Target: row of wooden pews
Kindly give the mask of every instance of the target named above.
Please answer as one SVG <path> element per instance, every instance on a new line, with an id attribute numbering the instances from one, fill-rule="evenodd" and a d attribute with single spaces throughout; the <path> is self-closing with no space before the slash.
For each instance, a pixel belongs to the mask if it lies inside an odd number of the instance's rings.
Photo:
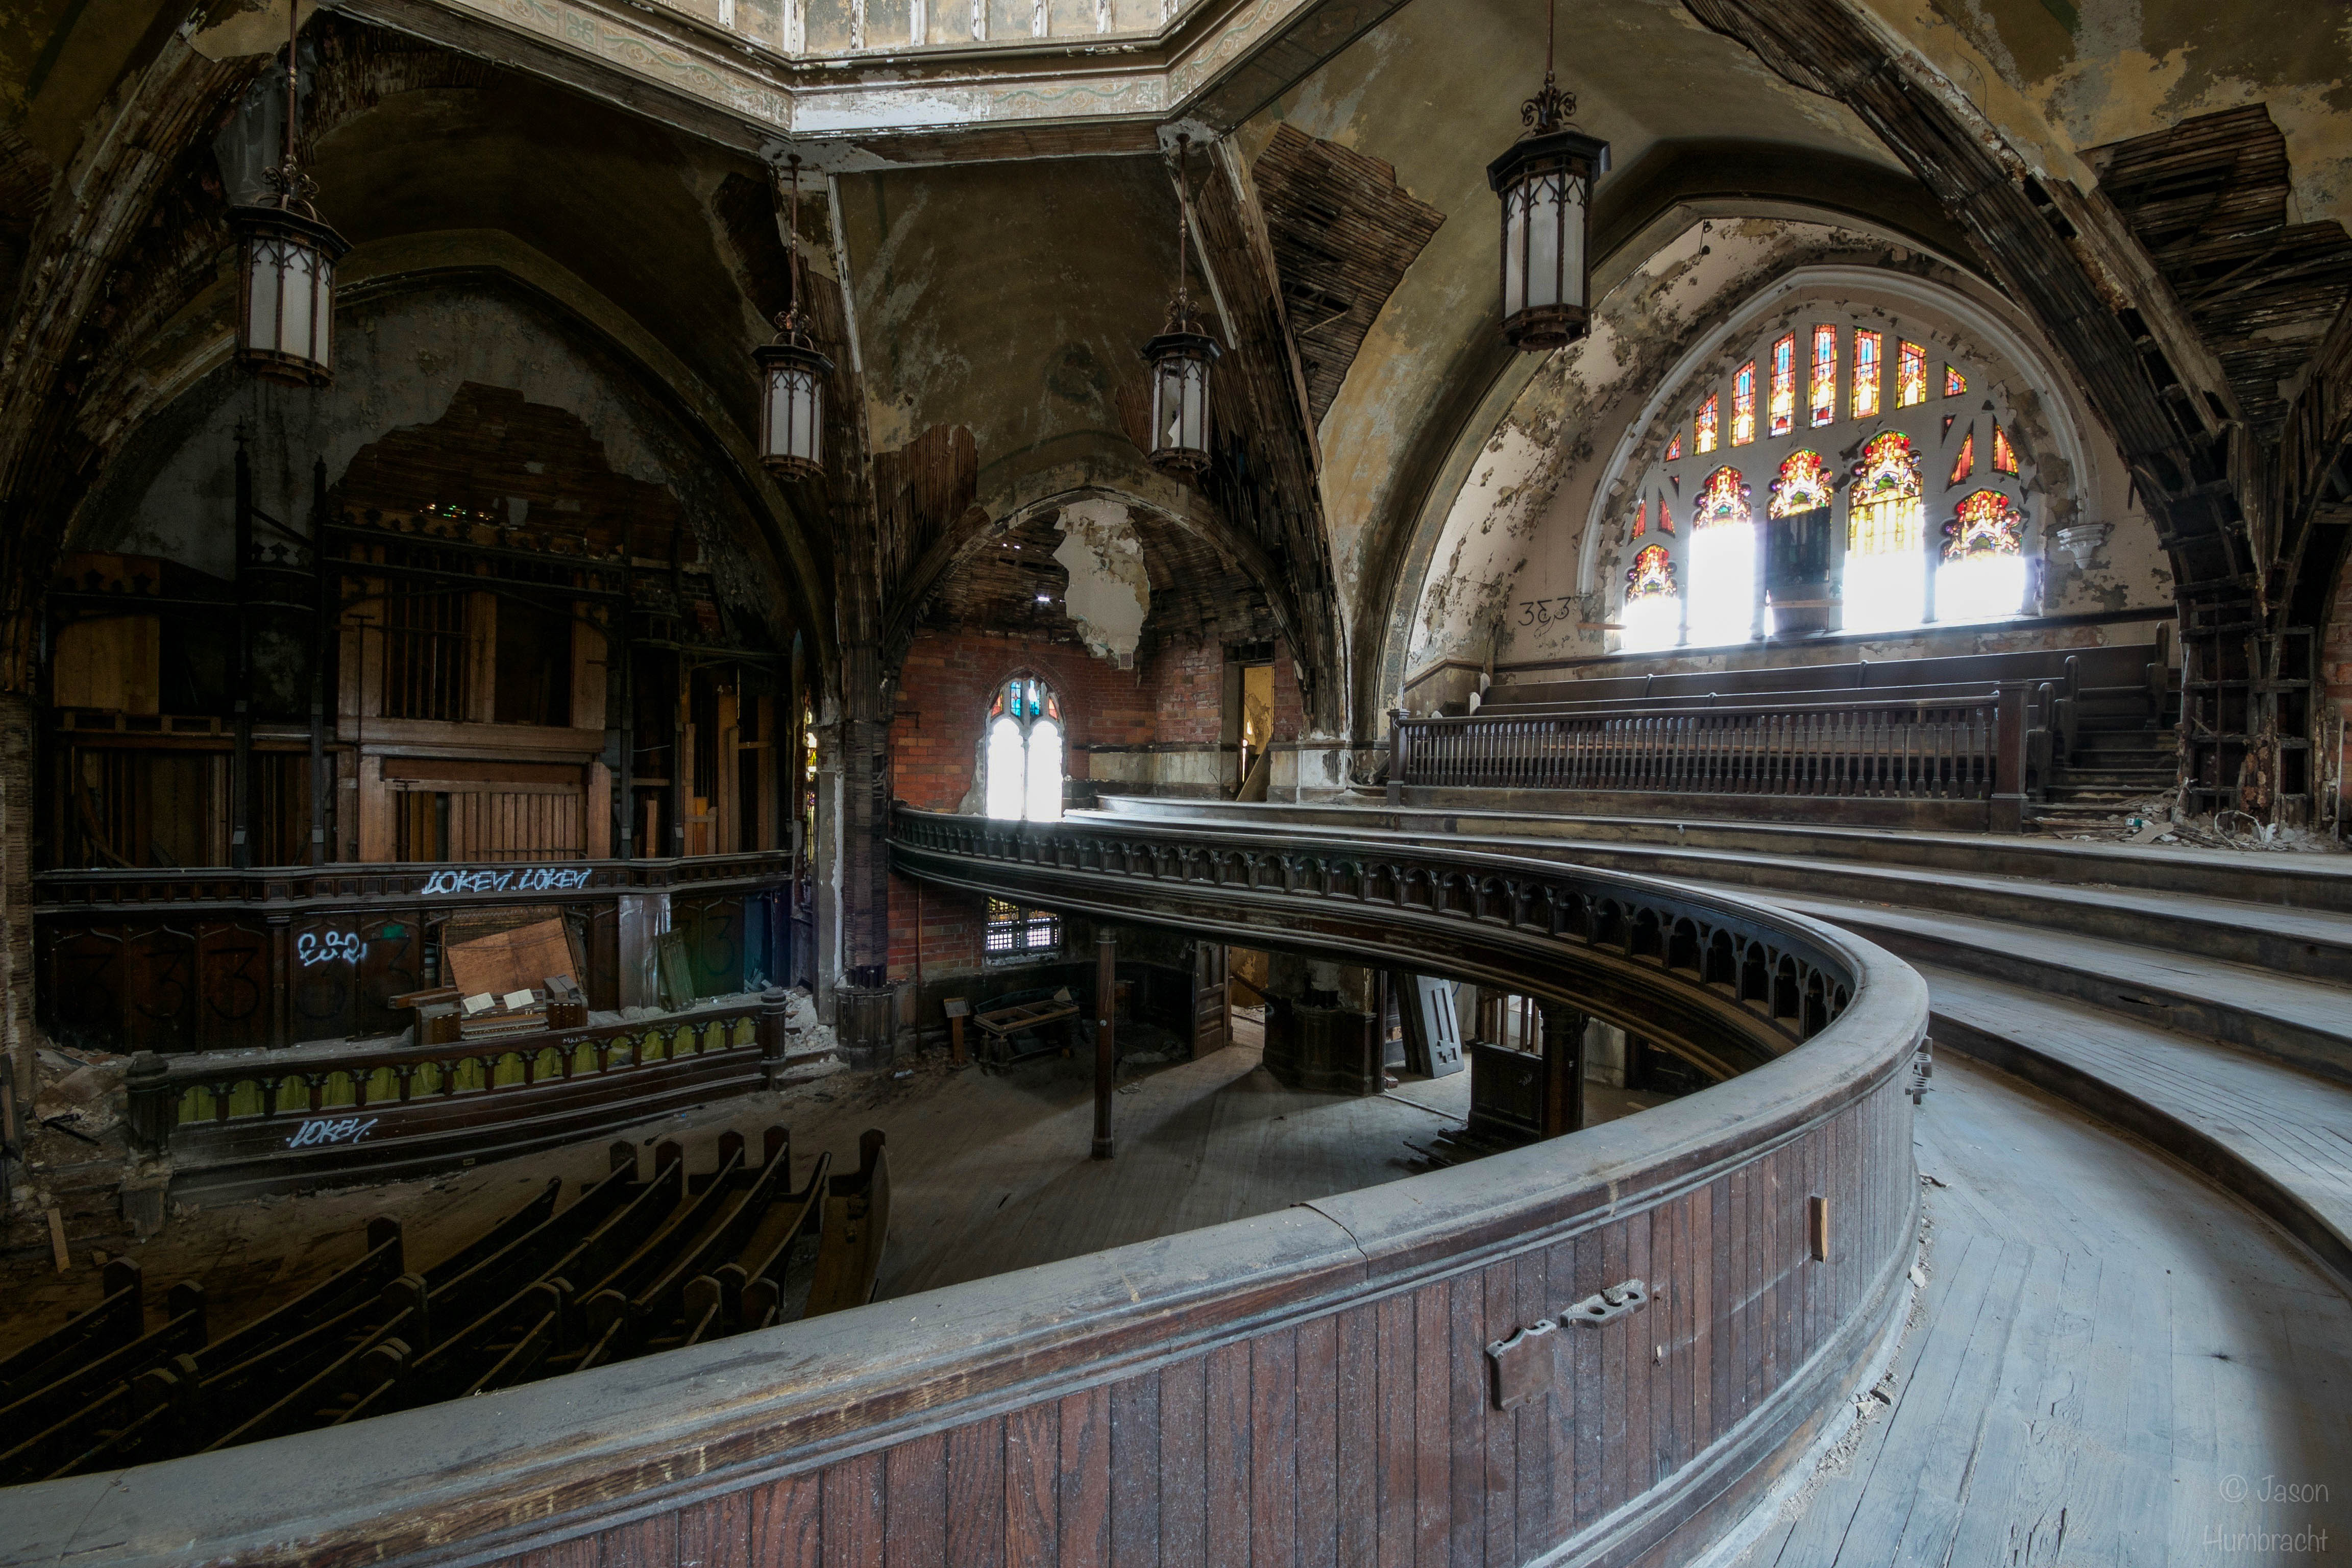
<path id="1" fill-rule="evenodd" d="M 104 1269 L 100 1301 L 0 1363 L 0 1480 L 11 1485 L 209 1451 L 498 1389 L 861 1305 L 871 1299 L 887 1240 L 889 1179 L 883 1133 L 864 1133 L 857 1171 L 836 1175 L 820 1153 L 804 1185 L 793 1189 L 789 1133 L 769 1126 L 754 1164 L 740 1133 L 722 1134 L 715 1170 L 690 1177 L 679 1144 L 660 1143 L 644 1180 L 634 1144 L 611 1144 L 608 1171 L 563 1207 L 557 1179 L 478 1238 L 422 1271 L 409 1270 L 398 1221 L 371 1219 L 358 1260 L 258 1319 L 218 1338 L 209 1337 L 202 1288 L 184 1280 L 166 1292 L 163 1322 L 149 1330 L 139 1266 L 119 1258 Z"/>

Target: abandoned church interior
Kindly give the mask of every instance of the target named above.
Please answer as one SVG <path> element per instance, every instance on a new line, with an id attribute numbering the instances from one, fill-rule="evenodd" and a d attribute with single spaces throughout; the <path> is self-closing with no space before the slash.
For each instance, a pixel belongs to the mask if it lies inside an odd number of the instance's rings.
<path id="1" fill-rule="evenodd" d="M 1768 1568 L 2305 1563 L 2352 1551 L 2352 868 L 2343 788 L 2352 668 L 2352 10 L 2310 0 L 26 0 L 0 17 L 0 1568 Z"/>

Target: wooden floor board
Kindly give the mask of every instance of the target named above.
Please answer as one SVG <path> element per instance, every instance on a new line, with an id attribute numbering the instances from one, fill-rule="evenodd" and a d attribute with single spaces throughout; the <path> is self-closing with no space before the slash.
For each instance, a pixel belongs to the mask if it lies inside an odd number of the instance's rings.
<path id="1" fill-rule="evenodd" d="M 2331 1547 L 2352 1537 L 2352 1299 L 2306 1253 L 2265 1220 L 2172 1162 L 2007 1076 L 1946 1056 L 1916 1127 L 1931 1243 L 1927 1290 L 1893 1370 L 1894 1408 L 1863 1426 L 1852 1453 L 1823 1476 L 1801 1514 L 1769 1530 L 1742 1561 L 1795 1568 L 1921 1562 L 1970 1568 L 2326 1561 L 2279 1548 L 2279 1532 L 2326 1529 Z M 2333 1495 L 2318 1501 L 2263 1501 L 2264 1478 L 2274 1487 L 2320 1484 Z"/>

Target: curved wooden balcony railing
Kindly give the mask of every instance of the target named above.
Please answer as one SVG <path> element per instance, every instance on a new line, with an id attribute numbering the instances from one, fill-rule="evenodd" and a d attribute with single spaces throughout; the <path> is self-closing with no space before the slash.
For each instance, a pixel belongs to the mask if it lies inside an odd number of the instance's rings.
<path id="1" fill-rule="evenodd" d="M 1561 1139 L 1353 1194 L 488 1396 L 192 1459 L 18 1489 L 0 1513 L 0 1562 L 368 1563 L 1616 1563 L 1694 1556 L 1821 1436 L 1898 1320 L 1916 1227 L 1909 1070 L 1927 1015 L 1918 976 L 1878 949 L 1795 916 L 1648 879 L 1475 855 L 1122 823 L 1013 826 L 899 812 L 891 849 L 902 874 L 1055 907 L 1485 978 L 1629 1017 L 1739 1072 L 1701 1093 Z"/>
<path id="2" fill-rule="evenodd" d="M 2017 682 L 1977 690 L 1830 700 L 1814 693 L 1754 697 L 1706 707 L 1627 705 L 1549 712 L 1502 706 L 1468 716 L 1420 718 L 1391 713 L 1391 795 L 1400 801 L 1405 789 L 1544 791 L 1717 802 L 1752 812 L 1776 798 L 1837 801 L 1851 820 L 1914 826 L 2019 832 L 2032 773 L 2048 763 L 2050 693 Z"/>

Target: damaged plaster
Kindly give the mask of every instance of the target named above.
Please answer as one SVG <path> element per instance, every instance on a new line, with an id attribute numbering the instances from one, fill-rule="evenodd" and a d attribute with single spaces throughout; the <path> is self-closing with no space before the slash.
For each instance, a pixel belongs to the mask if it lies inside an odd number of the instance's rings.
<path id="1" fill-rule="evenodd" d="M 1150 588 L 1142 543 L 1125 505 L 1107 499 L 1087 499 L 1063 507 L 1056 524 L 1064 536 L 1053 557 L 1069 573 L 1064 608 L 1089 651 L 1124 669 L 1131 668 L 1150 606 Z"/>

